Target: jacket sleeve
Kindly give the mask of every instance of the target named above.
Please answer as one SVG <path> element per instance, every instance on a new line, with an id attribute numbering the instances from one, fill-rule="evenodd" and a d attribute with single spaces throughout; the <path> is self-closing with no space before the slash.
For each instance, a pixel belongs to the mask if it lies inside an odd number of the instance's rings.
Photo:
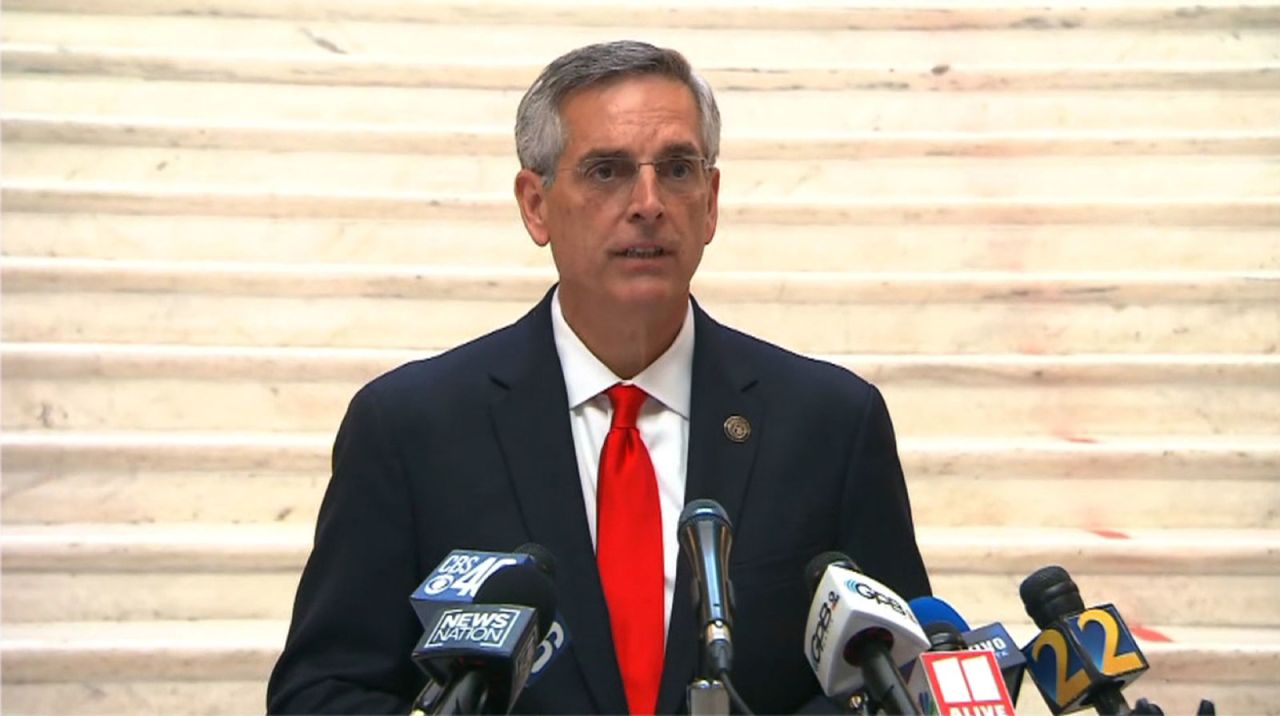
<path id="1" fill-rule="evenodd" d="M 269 679 L 266 707 L 269 713 L 408 713 L 412 699 L 426 681 L 409 658 L 421 631 L 408 600 L 420 576 L 415 539 L 414 513 L 406 475 L 371 385 L 354 396 L 334 442 L 331 478 L 319 512 L 313 550 L 301 575 L 285 647 Z"/>
<path id="2" fill-rule="evenodd" d="M 884 399 L 875 386 L 870 386 L 860 427 L 854 439 L 848 466 L 840 531 L 841 542 L 848 553 L 865 573 L 889 586 L 906 600 L 931 593 L 930 584 L 916 540 L 909 499 L 892 424 Z"/>
<path id="3" fill-rule="evenodd" d="M 870 386 L 858 432 L 853 438 L 843 499 L 840 540 L 843 549 L 866 573 L 889 586 L 906 600 L 930 593 L 930 584 L 916 542 L 908 497 L 892 424 L 884 399 L 875 386 Z M 819 693 L 798 710 L 797 714 L 834 714 L 849 713 L 847 708 Z"/>

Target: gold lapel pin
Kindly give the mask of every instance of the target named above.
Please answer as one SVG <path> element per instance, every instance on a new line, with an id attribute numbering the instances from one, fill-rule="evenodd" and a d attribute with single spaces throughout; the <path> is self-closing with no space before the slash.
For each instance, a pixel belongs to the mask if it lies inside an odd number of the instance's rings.
<path id="1" fill-rule="evenodd" d="M 724 431 L 727 438 L 736 443 L 743 443 L 750 437 L 751 431 L 751 426 L 749 421 L 745 417 L 738 415 L 731 415 L 724 421 Z"/>

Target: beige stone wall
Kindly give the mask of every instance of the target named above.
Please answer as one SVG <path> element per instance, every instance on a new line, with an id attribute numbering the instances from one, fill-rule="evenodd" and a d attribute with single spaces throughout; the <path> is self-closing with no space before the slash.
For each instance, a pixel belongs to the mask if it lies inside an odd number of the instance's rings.
<path id="1" fill-rule="evenodd" d="M 895 418 L 921 541 L 938 592 L 975 623 L 1002 619 L 1021 640 L 1034 632 L 1016 596 L 1019 579 L 1046 562 L 1067 565 L 1090 602 L 1113 601 L 1142 632 L 1153 669 L 1131 690 L 1187 714 L 1201 695 L 1216 698 L 1222 713 L 1280 713 L 1280 61 L 1280 2 L 860 2 L 488 2 L 184 0 L 7 1 L 3 18 L 3 301 L 2 390 L 3 696 L 6 713 L 260 712 L 266 675 L 279 649 L 326 474 L 329 442 L 351 392 L 379 371 L 480 334 L 521 314 L 553 279 L 549 258 L 526 238 L 512 200 L 514 104 L 539 67 L 564 50 L 600 39 L 635 37 L 682 49 L 715 85 L 724 117 L 722 223 L 695 287 L 718 319 L 858 371 L 882 387 Z M 1029 685 L 1019 704 L 1027 714 L 1044 711 Z"/>

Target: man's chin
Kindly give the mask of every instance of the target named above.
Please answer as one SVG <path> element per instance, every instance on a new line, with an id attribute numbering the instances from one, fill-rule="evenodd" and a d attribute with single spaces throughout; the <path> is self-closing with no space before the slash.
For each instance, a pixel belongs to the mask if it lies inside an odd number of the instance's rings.
<path id="1" fill-rule="evenodd" d="M 627 316 L 642 317 L 646 314 L 682 310 L 687 303 L 690 293 L 688 283 L 673 282 L 669 277 L 645 276 L 632 276 L 623 281 L 617 281 L 601 286 L 574 286 L 562 281 L 560 291 L 562 305 L 571 304 L 579 310 L 604 316 Z"/>
<path id="2" fill-rule="evenodd" d="M 682 305 L 687 301 L 689 294 L 688 286 L 675 286 L 669 281 L 639 279 L 628 282 L 611 292 L 618 307 L 624 310 L 631 309 L 642 311 L 647 310 L 658 310 L 678 304 Z"/>

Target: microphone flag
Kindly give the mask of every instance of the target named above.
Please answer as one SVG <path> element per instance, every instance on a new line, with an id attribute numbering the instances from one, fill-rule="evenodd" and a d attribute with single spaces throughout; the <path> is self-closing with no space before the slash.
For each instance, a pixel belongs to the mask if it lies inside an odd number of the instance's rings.
<path id="1" fill-rule="evenodd" d="M 943 652 L 926 652 L 921 654 L 908 684 L 908 688 L 924 716 L 1012 716 L 1015 712 L 1012 700 L 1006 687 L 994 652 L 989 649 Z"/>

